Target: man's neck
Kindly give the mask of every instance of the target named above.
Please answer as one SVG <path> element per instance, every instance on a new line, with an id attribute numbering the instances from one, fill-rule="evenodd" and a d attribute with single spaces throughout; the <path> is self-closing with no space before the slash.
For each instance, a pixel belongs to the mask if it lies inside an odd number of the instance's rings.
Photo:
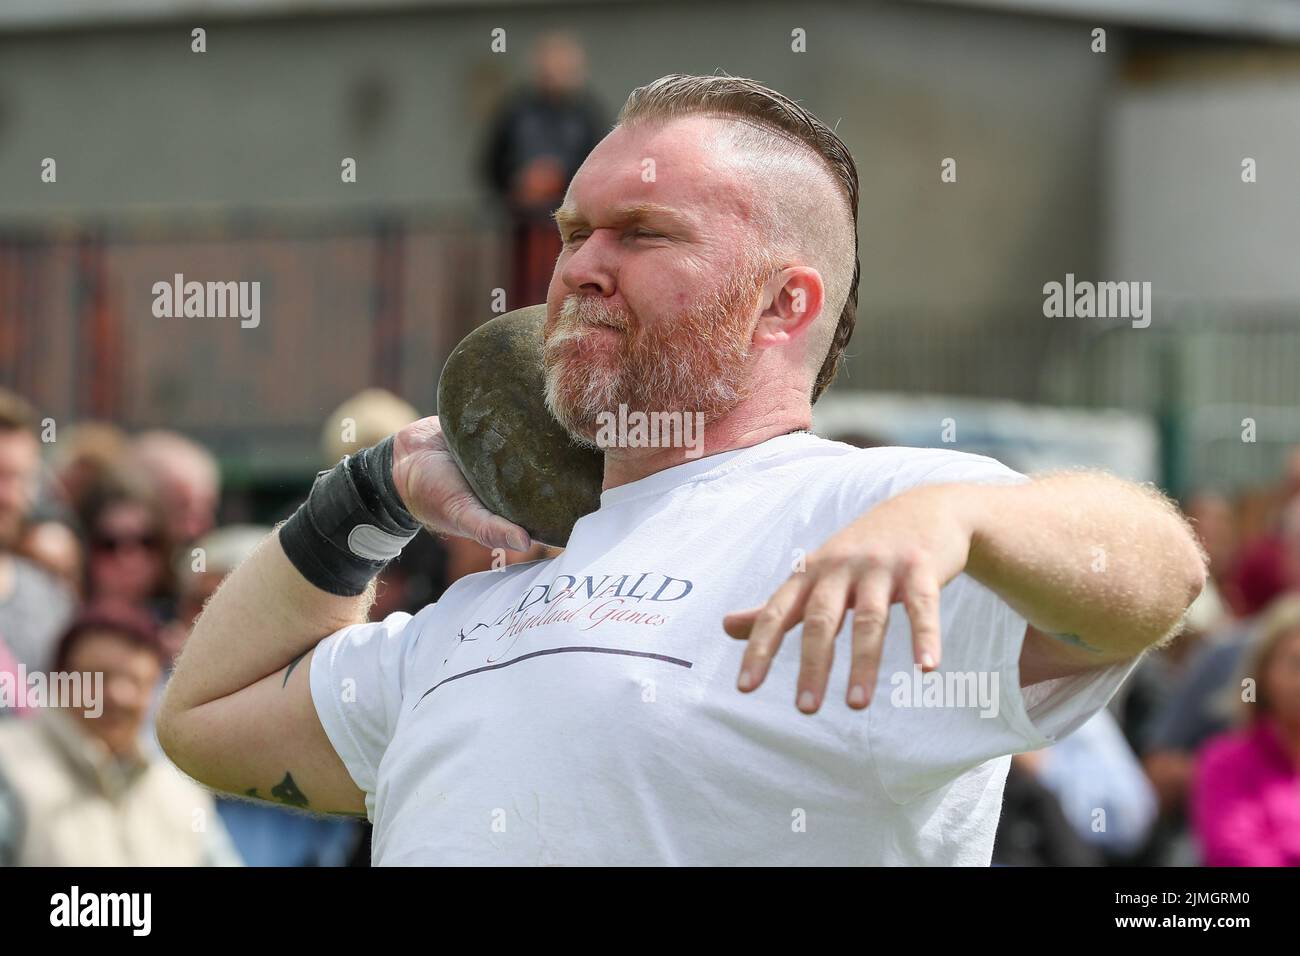
<path id="1" fill-rule="evenodd" d="M 640 448 L 614 447 L 605 450 L 603 490 L 608 490 L 637 480 L 671 467 L 727 451 L 750 447 L 781 435 L 811 428 L 811 407 L 806 405 L 801 407 L 776 409 L 758 414 L 748 412 L 744 406 L 703 427 L 701 437 L 692 447 Z"/>

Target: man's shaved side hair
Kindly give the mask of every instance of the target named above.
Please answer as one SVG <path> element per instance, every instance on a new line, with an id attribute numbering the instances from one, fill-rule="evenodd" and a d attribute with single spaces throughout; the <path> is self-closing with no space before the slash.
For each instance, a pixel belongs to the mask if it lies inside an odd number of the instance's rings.
<path id="1" fill-rule="evenodd" d="M 811 402 L 815 402 L 835 378 L 844 350 L 855 328 L 859 273 L 857 225 L 859 187 L 856 165 L 848 149 L 836 133 L 797 103 L 751 79 L 723 75 L 709 76 L 670 74 L 632 92 L 619 114 L 615 126 L 631 126 L 702 115 L 733 122 L 720 123 L 712 143 L 730 149 L 750 184 L 758 213 L 760 232 L 746 251 L 748 260 L 774 272 L 791 264 L 811 265 L 821 274 L 825 290 L 823 314 L 808 331 L 808 368 L 811 384 Z"/>

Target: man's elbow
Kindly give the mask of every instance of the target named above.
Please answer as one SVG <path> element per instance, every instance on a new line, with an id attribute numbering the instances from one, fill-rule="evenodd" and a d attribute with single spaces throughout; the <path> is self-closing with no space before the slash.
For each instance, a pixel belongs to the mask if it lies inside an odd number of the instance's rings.
<path id="1" fill-rule="evenodd" d="M 1190 569 L 1188 576 L 1186 597 L 1184 609 L 1189 608 L 1203 592 L 1209 581 L 1208 570 L 1204 561 L 1199 554 Z"/>
<path id="2" fill-rule="evenodd" d="M 201 743 L 202 735 L 194 729 L 192 719 L 187 719 L 186 715 L 174 713 L 168 715 L 160 711 L 156 721 L 156 737 L 161 749 L 169 761 L 185 775 L 205 786 L 212 785 L 207 775 L 207 762 L 197 744 Z"/>
<path id="3" fill-rule="evenodd" d="M 186 738 L 184 730 L 184 712 L 180 710 L 168 688 L 164 695 L 155 719 L 155 730 L 158 743 L 163 752 L 172 763 L 184 771 L 187 758 L 187 748 L 183 745 Z"/>
<path id="4" fill-rule="evenodd" d="M 1166 570 L 1171 583 L 1167 595 L 1168 609 L 1162 614 L 1164 625 L 1148 645 L 1158 648 L 1168 645 L 1184 631 L 1187 611 L 1205 589 L 1209 580 L 1207 559 L 1204 550 L 1190 529 L 1183 527 L 1183 540 L 1180 548 L 1176 548 Z"/>
<path id="5" fill-rule="evenodd" d="M 1152 567 L 1160 569 L 1161 576 L 1168 586 L 1164 593 L 1171 606 L 1171 614 L 1180 624 L 1184 614 L 1206 587 L 1208 580 L 1208 556 L 1193 527 L 1174 501 L 1153 485 L 1147 485 L 1146 489 L 1159 510 L 1165 512 L 1160 522 L 1151 527 L 1151 547 L 1157 549 Z"/>
<path id="6" fill-rule="evenodd" d="M 1206 551 L 1192 530 L 1183 519 L 1182 528 L 1184 538 L 1180 564 L 1181 564 L 1183 587 L 1183 599 L 1180 614 L 1186 611 L 1203 592 L 1209 581 L 1208 558 Z"/>
<path id="7" fill-rule="evenodd" d="M 160 747 L 169 760 L 179 765 L 179 743 L 176 731 L 176 723 L 175 716 L 166 710 L 161 709 L 156 716 L 155 725 L 156 737 Z"/>

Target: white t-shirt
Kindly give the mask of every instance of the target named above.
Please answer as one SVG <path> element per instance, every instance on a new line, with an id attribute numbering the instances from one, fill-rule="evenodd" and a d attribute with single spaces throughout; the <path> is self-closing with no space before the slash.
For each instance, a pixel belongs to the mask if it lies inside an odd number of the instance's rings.
<path id="1" fill-rule="evenodd" d="M 367 801 L 375 864 L 639 865 L 989 864 L 1010 754 L 1043 747 L 1075 729 L 1106 704 L 1135 663 L 1128 662 L 1020 690 L 1017 664 L 1027 622 L 990 590 L 962 573 L 941 592 L 942 674 L 949 692 L 933 693 L 937 676 L 916 684 L 908 619 L 901 605 L 892 608 L 877 692 L 866 712 L 846 706 L 850 618 L 839 632 L 827 699 L 815 716 L 794 707 L 802 628 L 789 631 L 762 687 L 747 696 L 735 688 L 745 644 L 722 631 L 724 614 L 764 603 L 807 554 L 876 504 L 920 483 L 1027 481 L 994 459 L 954 451 L 889 447 L 864 449 L 797 432 L 747 448 L 695 459 L 601 493 L 601 508 L 577 522 L 566 550 L 556 558 L 467 575 L 422 611 L 346 628 L 320 642 L 311 664 L 311 691 L 325 731 Z"/>

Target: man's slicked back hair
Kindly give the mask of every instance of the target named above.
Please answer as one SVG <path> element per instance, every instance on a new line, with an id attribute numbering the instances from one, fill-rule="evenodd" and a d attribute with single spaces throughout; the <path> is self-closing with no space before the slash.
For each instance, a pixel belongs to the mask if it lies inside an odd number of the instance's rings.
<path id="1" fill-rule="evenodd" d="M 858 257 L 857 226 L 859 187 L 856 165 L 846 145 L 833 130 L 793 100 L 751 79 L 722 75 L 669 74 L 633 91 L 618 115 L 616 125 L 699 116 L 711 116 L 744 121 L 796 145 L 795 150 L 810 149 L 829 172 L 851 215 L 853 239 L 853 270 L 847 290 L 839 290 L 845 301 L 827 352 L 812 387 L 811 399 L 814 403 L 834 379 L 855 326 L 860 263 Z M 828 303 L 836 292 L 828 288 Z"/>

